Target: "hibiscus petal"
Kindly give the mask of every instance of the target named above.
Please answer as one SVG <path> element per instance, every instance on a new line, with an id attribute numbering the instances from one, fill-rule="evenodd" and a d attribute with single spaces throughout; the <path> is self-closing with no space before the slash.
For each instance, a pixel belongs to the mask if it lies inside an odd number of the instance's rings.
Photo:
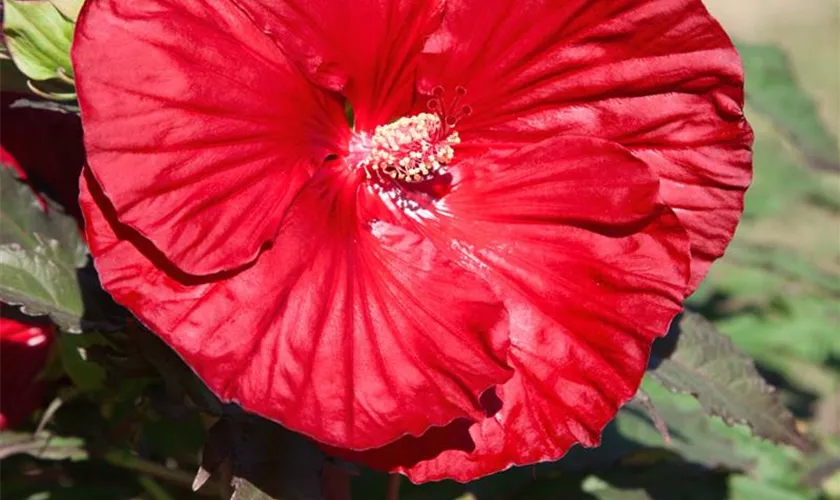
<path id="1" fill-rule="evenodd" d="M 679 312 L 689 274 L 689 239 L 671 211 L 658 203 L 657 181 L 647 166 L 621 146 L 603 140 L 565 137 L 547 141 L 490 164 L 475 159 L 458 165 L 456 176 L 463 178 L 440 203 L 441 215 L 428 231 L 440 231 L 463 243 L 471 257 L 487 268 L 488 278 L 499 285 L 509 311 L 511 334 L 508 361 L 516 375 L 496 390 L 497 400 L 484 398 L 488 417 L 466 430 L 462 422 L 419 438 L 406 438 L 386 448 L 354 455 L 373 466 L 402 471 L 418 482 L 448 478 L 466 481 L 515 465 L 559 459 L 575 442 L 589 447 L 598 444 L 602 429 L 637 389 L 646 367 L 653 339 L 665 333 L 672 318 Z"/>
<path id="2" fill-rule="evenodd" d="M 413 102 L 417 60 L 425 40 L 439 25 L 445 0 L 353 0 L 292 0 L 288 1 L 248 0 L 241 3 L 266 29 L 314 81 L 325 87 L 346 94 L 355 112 L 355 128 L 367 131 L 398 118 L 409 110 Z"/>
<path id="3" fill-rule="evenodd" d="M 751 177 L 751 131 L 743 116 L 743 73 L 738 54 L 727 36 L 698 0 L 603 1 L 591 0 L 518 2 L 514 0 L 490 0 L 479 5 L 465 0 L 449 1 L 443 27 L 429 40 L 421 72 L 420 90 L 429 93 L 434 85 L 449 88 L 462 85 L 467 91 L 464 102 L 473 112 L 458 123 L 463 150 L 511 148 L 558 135 L 584 135 L 612 140 L 622 144 L 646 161 L 661 179 L 661 194 L 690 234 L 693 254 L 691 290 L 695 288 L 715 259 L 721 256 L 731 239 L 743 207 L 743 195 Z"/>
<path id="4" fill-rule="evenodd" d="M 503 305 L 481 280 L 445 259 L 428 240 L 388 223 L 375 212 L 385 205 L 371 202 L 369 192 L 347 188 L 337 171 L 321 171 L 310 181 L 290 209 L 281 230 L 283 235 L 249 268 L 203 281 L 161 269 L 157 258 L 129 228 L 116 223 L 92 178 L 84 179 L 81 203 L 88 222 L 88 236 L 105 289 L 170 344 L 218 396 L 328 444 L 358 449 L 381 446 L 406 434 L 419 435 L 431 426 L 444 425 L 459 417 L 481 418 L 484 414 L 477 397 L 488 388 L 512 376 L 504 362 L 508 335 L 508 319 Z"/>
<path id="5" fill-rule="evenodd" d="M 93 0 L 87 2 L 77 25 L 73 53 L 88 156 L 92 172 L 117 210 L 119 219 L 149 239 L 170 260 L 185 272 L 201 275 L 238 267 L 253 260 L 262 247 L 274 238 L 284 212 L 313 169 L 338 148 L 347 133 L 341 102 L 313 88 L 269 37 L 232 0 L 151 0 L 147 1 Z"/>
<path id="6" fill-rule="evenodd" d="M 40 376 L 46 364 L 54 336 L 52 324 L 36 319 L 22 317 L 20 313 L 4 304 L 0 304 L 0 355 L 3 361 L 0 365 L 0 391 L 4 395 L 0 400 L 0 430 L 16 427 L 24 422 L 40 405 L 45 389 L 44 383 Z"/>

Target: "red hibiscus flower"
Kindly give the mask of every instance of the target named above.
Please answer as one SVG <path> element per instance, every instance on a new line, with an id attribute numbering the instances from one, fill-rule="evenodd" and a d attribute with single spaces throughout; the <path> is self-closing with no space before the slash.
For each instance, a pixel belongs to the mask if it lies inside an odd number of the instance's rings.
<path id="1" fill-rule="evenodd" d="M 105 288 L 167 342 L 220 397 L 332 446 L 361 451 L 392 444 L 356 456 L 376 466 L 403 471 L 417 482 L 448 477 L 466 480 L 519 464 L 556 459 L 574 444 L 597 445 L 602 428 L 638 388 L 654 338 L 663 334 L 684 300 L 729 242 L 741 212 L 743 192 L 749 182 L 751 132 L 743 117 L 743 82 L 739 59 L 729 39 L 698 0 L 549 1 L 383 0 L 331 1 L 89 0 L 79 20 L 73 53 L 89 163 L 81 198 L 91 248 Z"/>
<path id="2" fill-rule="evenodd" d="M 39 407 L 45 390 L 45 385 L 39 378 L 48 358 L 50 346 L 54 337 L 53 326 L 47 323 L 29 318 L 21 318 L 19 314 L 13 314 L 4 306 L 0 306 L 0 382 L 0 430 L 17 427 L 28 419 L 32 412 Z"/>

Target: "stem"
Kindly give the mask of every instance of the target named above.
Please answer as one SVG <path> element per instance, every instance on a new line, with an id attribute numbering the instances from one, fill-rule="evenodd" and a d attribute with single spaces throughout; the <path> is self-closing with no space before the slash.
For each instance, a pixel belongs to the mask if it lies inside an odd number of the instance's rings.
<path id="1" fill-rule="evenodd" d="M 647 392 L 640 388 L 632 400 L 636 401 L 646 409 L 655 427 L 661 434 L 666 445 L 671 445 L 671 438 L 668 427 L 664 420 L 657 411 L 650 397 Z"/>
<path id="2" fill-rule="evenodd" d="M 350 476 L 346 470 L 329 462 L 324 464 L 322 479 L 323 500 L 351 500 L 351 485 Z"/>
<path id="3" fill-rule="evenodd" d="M 108 463 L 114 466 L 144 474 L 151 477 L 159 479 L 190 489 L 192 485 L 194 477 L 190 474 L 183 471 L 168 468 L 163 465 L 143 459 L 129 453 L 117 450 L 113 450 L 103 454 L 102 459 Z M 202 488 L 207 494 L 214 495 L 219 486 L 213 483 L 211 488 Z"/>
<path id="4" fill-rule="evenodd" d="M 149 476 L 143 475 L 138 477 L 138 482 L 153 500 L 175 500 L 159 483 Z"/>
<path id="5" fill-rule="evenodd" d="M 399 500 L 399 491 L 401 479 L 401 475 L 397 474 L 391 474 L 388 478 L 386 497 L 386 500 Z"/>
<path id="6" fill-rule="evenodd" d="M 75 86 L 75 82 L 73 78 L 68 75 L 66 71 L 63 67 L 59 67 L 56 73 L 59 80 L 65 83 Z"/>
<path id="7" fill-rule="evenodd" d="M 61 406 L 65 403 L 73 399 L 81 394 L 81 389 L 74 387 L 61 393 L 52 401 L 44 412 L 34 433 L 34 435 L 40 434 Z"/>
<path id="8" fill-rule="evenodd" d="M 76 96 L 75 92 L 60 93 L 56 92 L 50 92 L 44 91 L 40 89 L 34 84 L 32 80 L 27 80 L 26 84 L 29 90 L 40 97 L 50 100 L 59 101 L 76 101 Z"/>

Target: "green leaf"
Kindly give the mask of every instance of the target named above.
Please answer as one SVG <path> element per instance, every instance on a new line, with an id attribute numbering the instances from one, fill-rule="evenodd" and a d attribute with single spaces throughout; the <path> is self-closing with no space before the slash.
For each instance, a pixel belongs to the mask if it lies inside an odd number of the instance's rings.
<path id="1" fill-rule="evenodd" d="M 662 402 L 656 401 L 656 411 L 659 418 L 663 420 L 670 438 L 670 443 L 666 443 L 665 439 L 656 427 L 646 409 L 640 404 L 632 402 L 625 406 L 614 420 L 604 430 L 600 447 L 589 449 L 576 447 L 557 463 L 538 466 L 535 470 L 547 474 L 553 469 L 576 473 L 593 473 L 606 471 L 622 463 L 656 463 L 673 461 L 676 454 L 682 459 L 705 467 L 744 471 L 753 469 L 754 461 L 738 453 L 735 443 L 711 428 L 709 417 L 698 409 L 684 410 L 666 401 Z"/>
<path id="2" fill-rule="evenodd" d="M 745 209 L 745 217 L 752 218 L 771 216 L 783 214 L 796 204 L 816 199 L 828 198 L 827 190 L 816 173 L 802 167 L 790 150 L 779 139 L 759 135 L 753 147 L 755 170 L 754 180 L 746 194 Z"/>
<path id="3" fill-rule="evenodd" d="M 58 102 L 52 101 L 47 101 L 36 99 L 18 98 L 12 103 L 11 107 L 17 109 L 28 109 L 50 111 L 50 112 L 66 114 L 80 114 L 80 110 L 77 103 Z"/>
<path id="4" fill-rule="evenodd" d="M 785 353 L 790 353 L 802 359 L 818 363 L 828 362 L 840 352 L 835 329 L 825 327 L 836 322 L 840 310 L 837 299 L 790 294 L 786 296 L 782 303 L 786 309 L 779 311 L 770 310 L 762 314 L 741 314 L 722 319 L 718 323 L 721 329 L 730 334 L 747 350 L 751 352 L 765 364 Z"/>
<path id="5" fill-rule="evenodd" d="M 652 467 L 627 467 L 614 470 L 606 474 L 588 478 L 583 482 L 582 487 L 584 492 L 599 500 L 708 500 L 728 498 L 727 475 L 682 462 L 673 462 Z"/>
<path id="6" fill-rule="evenodd" d="M 739 455 L 733 442 L 711 429 L 708 416 L 698 410 L 683 410 L 667 402 L 656 402 L 656 413 L 665 422 L 671 442 L 666 444 L 665 439 L 656 427 L 646 409 L 633 401 L 622 409 L 614 421 L 610 423 L 604 431 L 601 446 L 592 449 L 574 448 L 556 464 L 540 466 L 540 470 L 547 470 L 552 467 L 571 472 L 596 472 L 606 470 L 623 461 L 636 462 L 640 460 L 658 461 L 674 459 L 673 455 L 658 453 L 665 450 L 687 461 L 713 468 L 721 467 L 731 470 L 750 470 L 754 462 Z"/>
<path id="7" fill-rule="evenodd" d="M 771 483 L 768 483 L 756 480 L 748 476 L 736 476 L 732 478 L 730 496 L 731 500 L 753 500 L 757 499 L 766 500 L 813 500 L 816 496 L 799 491 L 795 491 L 783 488 Z"/>
<path id="8" fill-rule="evenodd" d="M 834 298 L 840 297 L 840 275 L 819 268 L 805 255 L 782 248 L 776 248 L 770 245 L 754 245 L 741 243 L 732 247 L 728 255 L 729 260 L 735 263 L 763 269 L 789 280 L 810 284 Z"/>
<path id="9" fill-rule="evenodd" d="M 32 315 L 49 315 L 59 326 L 68 331 L 80 332 L 84 307 L 81 290 L 77 277 L 77 269 L 86 263 L 86 248 L 80 236 L 75 220 L 53 205 L 45 212 L 29 186 L 15 178 L 10 169 L 0 165 L 0 277 L 0 301 L 21 306 L 24 313 Z"/>
<path id="10" fill-rule="evenodd" d="M 667 427 L 671 442 L 667 444 L 663 442 L 663 437 L 655 427 L 649 415 L 639 404 L 630 402 L 622 411 L 616 420 L 616 424 L 621 435 L 647 447 L 660 447 L 673 451 L 686 461 L 712 468 L 725 468 L 731 470 L 749 470 L 753 465 L 752 461 L 741 456 L 736 449 L 734 442 L 722 436 L 711 428 L 708 416 L 700 411 L 682 410 L 671 404 L 664 402 L 659 402 L 655 404 L 656 411 Z"/>
<path id="11" fill-rule="evenodd" d="M 733 442 L 740 455 L 747 458 L 754 464 L 746 474 L 733 474 L 729 476 L 730 487 L 737 485 L 730 493 L 729 500 L 751 500 L 765 497 L 749 493 L 750 489 L 758 485 L 770 488 L 784 496 L 794 493 L 799 500 L 813 497 L 801 495 L 802 489 L 800 483 L 803 471 L 801 464 L 803 454 L 793 447 L 779 446 L 769 441 L 755 437 L 745 425 L 729 426 L 719 418 L 709 419 L 709 423 L 713 431 Z M 686 411 L 697 411 L 701 409 L 700 403 L 690 395 L 673 393 L 651 379 L 647 379 L 643 385 L 657 407 L 666 403 Z M 741 491 L 736 495 L 735 490 Z"/>
<path id="12" fill-rule="evenodd" d="M 738 47 L 742 57 L 746 72 L 747 102 L 755 109 L 768 117 L 777 129 L 797 146 L 804 154 L 809 163 L 815 168 L 836 170 L 840 169 L 840 162 L 837 139 L 826 130 L 813 99 L 807 95 L 797 82 L 785 53 L 778 46 L 739 43 Z"/>
<path id="13" fill-rule="evenodd" d="M 102 343 L 95 335 L 89 334 L 82 335 L 64 333 L 59 336 L 58 343 L 61 362 L 65 372 L 77 387 L 87 392 L 99 390 L 103 388 L 106 376 L 105 370 L 98 364 L 87 360 L 85 348 Z"/>
<path id="14" fill-rule="evenodd" d="M 197 450 L 200 450 L 205 439 L 205 432 L 200 413 L 197 412 L 180 418 L 164 418 L 147 416 L 143 424 L 141 438 L 146 447 L 158 456 L 172 457 L 177 460 L 188 459 L 193 459 Z"/>
<path id="15" fill-rule="evenodd" d="M 840 386 L 833 394 L 828 395 L 818 402 L 814 418 L 814 423 L 815 431 L 820 434 L 826 436 L 840 436 Z"/>
<path id="16" fill-rule="evenodd" d="M 230 500 L 274 500 L 274 498 L 265 493 L 244 478 L 237 477 L 232 480 L 232 486 L 234 490 Z"/>
<path id="17" fill-rule="evenodd" d="M 610 486 L 604 486 L 598 488 L 591 492 L 591 498 L 599 500 L 656 500 L 649 495 L 644 489 L 624 489 L 614 488 Z"/>
<path id="18" fill-rule="evenodd" d="M 14 62 L 25 75 L 34 80 L 48 80 L 58 78 L 61 73 L 72 78 L 73 72 L 70 57 L 70 49 L 73 37 L 74 25 L 73 21 L 67 17 L 51 2 L 40 1 L 3 0 L 5 16 L 3 29 Z"/>
<path id="19" fill-rule="evenodd" d="M 58 10 L 67 18 L 72 20 L 75 22 L 84 3 L 84 0 L 49 0 L 55 7 Z"/>
<path id="20" fill-rule="evenodd" d="M 697 313 L 685 312 L 676 319 L 668 336 L 655 344 L 651 362 L 650 374 L 672 392 L 693 394 L 707 413 L 719 416 L 729 425 L 746 424 L 756 436 L 778 443 L 788 444 L 803 450 L 810 450 L 814 445 L 797 431 L 793 415 L 784 406 L 773 388 L 758 373 L 752 360 L 735 347 L 731 340 L 717 331 L 710 322 Z"/>
<path id="21" fill-rule="evenodd" d="M 820 488 L 825 482 L 830 482 L 836 477 L 840 480 L 840 457 L 836 457 L 830 459 L 824 460 L 813 466 L 809 470 L 803 477 L 802 482 L 806 485 L 813 488 Z"/>
<path id="22" fill-rule="evenodd" d="M 24 453 L 40 459 L 51 460 L 62 460 L 69 459 L 75 461 L 88 459 L 88 454 L 83 440 L 75 437 L 64 437 L 45 432 L 35 435 L 24 432 L 4 431 L 0 433 L 0 459 L 4 459 L 12 455 Z"/>

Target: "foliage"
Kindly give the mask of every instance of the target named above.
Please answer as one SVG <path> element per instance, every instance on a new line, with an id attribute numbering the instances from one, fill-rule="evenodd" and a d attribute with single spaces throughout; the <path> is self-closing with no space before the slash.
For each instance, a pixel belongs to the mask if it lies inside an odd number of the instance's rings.
<path id="1" fill-rule="evenodd" d="M 35 315 L 47 314 L 60 326 L 70 331 L 80 331 L 84 307 L 80 286 L 77 279 L 77 270 L 87 262 L 86 249 L 72 217 L 62 214 L 59 208 L 53 205 L 44 209 L 28 185 L 16 179 L 9 168 L 2 166 L 0 170 L 0 221 L 0 268 L 4 277 L 0 285 L 0 299 L 7 303 L 22 306 L 23 313 Z"/>
<path id="2" fill-rule="evenodd" d="M 693 312 L 686 312 L 674 322 L 670 334 L 655 345 L 651 361 L 650 375 L 672 391 L 692 394 L 697 398 L 704 410 L 713 415 L 719 416 L 730 425 L 745 424 L 750 427 L 755 435 L 779 443 L 788 444 L 804 450 L 810 450 L 812 446 L 796 429 L 793 416 L 783 405 L 775 393 L 775 389 L 766 382 L 757 371 L 751 359 L 736 348 L 730 339 L 720 334 L 708 320 Z"/>
<path id="3" fill-rule="evenodd" d="M 75 93 L 72 89 L 73 83 L 73 71 L 69 51 L 73 39 L 74 21 L 82 3 L 78 0 L 30 1 L 14 0 L 3 0 L 4 17 L 3 21 L 4 51 L 8 53 L 21 73 L 29 79 L 28 86 L 33 92 L 63 100 L 75 100 Z M 50 81 L 45 90 L 40 90 L 31 81 Z M 5 72 L 4 77 L 9 78 L 9 72 Z"/>
<path id="4" fill-rule="evenodd" d="M 840 160 L 837 139 L 826 131 L 819 117 L 816 104 L 812 98 L 800 91 L 787 56 L 779 47 L 770 45 L 740 44 L 739 48 L 748 77 L 747 84 L 748 102 L 764 115 L 783 133 L 798 145 L 807 162 L 817 168 L 840 169 Z"/>
<path id="5" fill-rule="evenodd" d="M 8 39 L 9 49 L 18 68 L 32 80 L 45 80 L 56 78 L 60 70 L 72 77 L 73 71 L 69 55 L 69 48 L 72 41 L 74 23 L 50 2 L 27 2 L 15 0 L 4 0 L 5 18 L 3 28 L 4 34 Z"/>

